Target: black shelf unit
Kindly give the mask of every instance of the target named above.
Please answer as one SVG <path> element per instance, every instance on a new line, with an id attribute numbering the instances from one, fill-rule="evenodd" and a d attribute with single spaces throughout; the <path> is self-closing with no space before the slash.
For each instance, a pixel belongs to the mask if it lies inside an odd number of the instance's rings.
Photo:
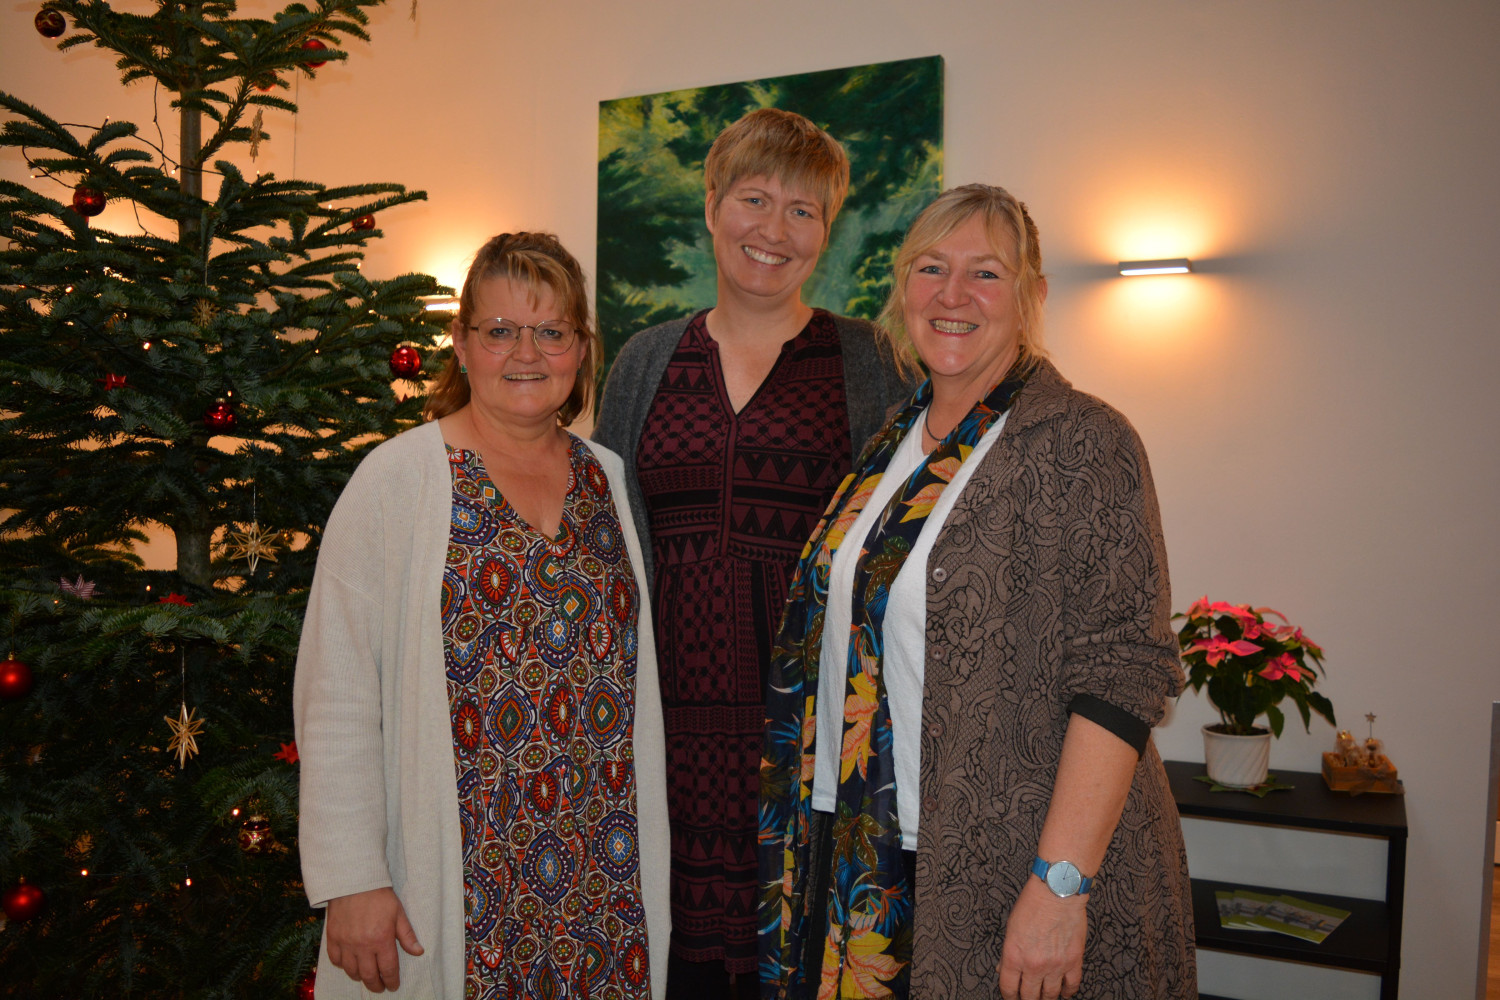
<path id="1" fill-rule="evenodd" d="M 1273 894 L 1286 893 L 1350 911 L 1351 915 L 1320 945 L 1283 935 L 1220 928 L 1214 891 L 1236 888 L 1235 884 L 1192 878 L 1196 942 L 1198 947 L 1372 973 L 1381 976 L 1381 1000 L 1397 1000 L 1407 838 L 1404 798 L 1398 795 L 1367 794 L 1356 796 L 1329 791 L 1320 773 L 1276 771 L 1278 779 L 1294 785 L 1293 789 L 1273 792 L 1263 798 L 1238 793 L 1216 792 L 1195 777 L 1204 773 L 1202 763 L 1166 761 L 1165 768 L 1181 816 L 1379 837 L 1388 840 L 1385 901 L 1304 892 L 1290 887 L 1240 886 Z"/>

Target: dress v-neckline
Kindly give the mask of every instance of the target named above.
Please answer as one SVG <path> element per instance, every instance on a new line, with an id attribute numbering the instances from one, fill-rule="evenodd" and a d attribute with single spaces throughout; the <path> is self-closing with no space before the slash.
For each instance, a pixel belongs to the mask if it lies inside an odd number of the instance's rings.
<path id="1" fill-rule="evenodd" d="M 567 550 L 569 537 L 576 533 L 576 516 L 571 515 L 579 480 L 579 458 L 578 449 L 584 447 L 580 439 L 570 433 L 568 456 L 569 472 L 556 536 L 550 536 L 521 515 L 492 478 L 478 450 L 447 445 L 448 453 L 458 455 L 460 460 L 470 466 L 473 476 L 482 486 L 487 484 L 495 495 L 487 500 L 489 506 L 502 518 L 525 532 L 546 542 L 557 555 Z"/>
<path id="2" fill-rule="evenodd" d="M 722 347 L 708 329 L 706 312 L 700 315 L 698 332 L 711 358 L 715 384 L 720 402 L 732 423 L 737 423 L 742 415 L 751 408 L 773 382 L 778 369 L 783 367 L 787 358 L 794 350 L 794 345 L 808 334 L 818 314 L 815 309 L 807 322 L 795 335 L 781 344 L 773 363 L 740 408 L 736 409 L 730 396 L 722 362 Z"/>

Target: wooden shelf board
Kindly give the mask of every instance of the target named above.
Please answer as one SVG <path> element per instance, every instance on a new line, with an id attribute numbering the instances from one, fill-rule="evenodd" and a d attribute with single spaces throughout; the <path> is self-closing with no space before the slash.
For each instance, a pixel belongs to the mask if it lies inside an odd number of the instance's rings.
<path id="1" fill-rule="evenodd" d="M 1389 969 L 1388 947 L 1389 937 L 1388 908 L 1383 902 L 1287 889 L 1245 885 L 1195 878 L 1191 880 L 1196 940 L 1198 947 L 1278 959 L 1290 960 L 1384 975 Z M 1258 932 L 1221 928 L 1219 923 L 1215 892 L 1242 888 L 1274 895 L 1285 893 L 1317 903 L 1350 911 L 1350 916 L 1320 944 L 1273 932 Z"/>
<path id="2" fill-rule="evenodd" d="M 1208 784 L 1195 779 L 1204 772 L 1202 763 L 1165 760 L 1164 765 L 1181 815 L 1402 839 L 1408 835 L 1404 796 L 1369 793 L 1357 796 L 1328 789 L 1320 773 L 1274 770 L 1277 779 L 1295 786 L 1291 789 L 1274 791 L 1262 798 L 1239 792 L 1213 792 Z"/>

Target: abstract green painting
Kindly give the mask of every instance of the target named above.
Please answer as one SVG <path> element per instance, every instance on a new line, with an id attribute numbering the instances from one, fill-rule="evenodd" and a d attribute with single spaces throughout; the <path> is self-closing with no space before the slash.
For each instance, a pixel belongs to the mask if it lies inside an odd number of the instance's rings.
<path id="1" fill-rule="evenodd" d="M 874 318 L 889 292 L 891 258 L 913 218 L 942 188 L 943 62 L 935 56 L 667 92 L 600 102 L 597 311 L 609 358 L 635 331 L 714 305 L 716 278 L 711 243 L 704 222 L 703 160 L 719 130 L 758 107 L 779 107 L 805 115 L 843 143 L 851 161 L 851 189 L 816 272 L 804 286 L 804 299 L 811 305 L 846 315 Z"/>

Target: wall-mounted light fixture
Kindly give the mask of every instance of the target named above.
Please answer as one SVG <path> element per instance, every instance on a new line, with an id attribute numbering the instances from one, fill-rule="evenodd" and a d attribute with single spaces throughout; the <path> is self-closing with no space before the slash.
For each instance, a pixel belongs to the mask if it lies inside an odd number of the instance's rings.
<path id="1" fill-rule="evenodd" d="M 1191 260 L 1184 258 L 1126 261 L 1118 262 L 1118 273 L 1123 276 L 1137 276 L 1191 273 L 1193 269 Z"/>

